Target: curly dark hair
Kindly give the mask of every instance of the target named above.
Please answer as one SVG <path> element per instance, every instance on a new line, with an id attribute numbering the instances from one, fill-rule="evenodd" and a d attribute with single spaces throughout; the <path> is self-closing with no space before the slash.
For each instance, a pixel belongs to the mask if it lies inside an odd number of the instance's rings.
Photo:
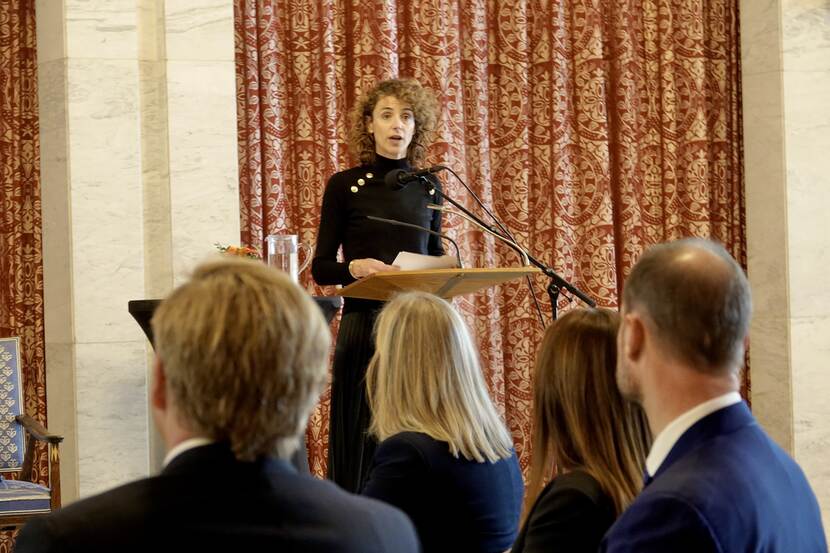
<path id="1" fill-rule="evenodd" d="M 372 115 L 377 102 L 383 97 L 390 96 L 410 105 L 413 109 L 415 121 L 415 130 L 407 152 L 407 159 L 411 165 L 417 167 L 424 161 L 428 144 L 437 122 L 438 108 L 436 99 L 432 91 L 421 86 L 418 80 L 408 78 L 385 80 L 361 96 L 349 114 L 348 146 L 362 164 L 373 164 L 376 158 L 376 154 L 374 137 L 368 133 L 366 126 L 366 117 Z"/>

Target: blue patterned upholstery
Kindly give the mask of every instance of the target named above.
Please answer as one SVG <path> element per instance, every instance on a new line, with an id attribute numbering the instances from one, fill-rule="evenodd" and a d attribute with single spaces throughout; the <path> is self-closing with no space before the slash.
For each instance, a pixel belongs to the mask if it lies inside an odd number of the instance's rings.
<path id="1" fill-rule="evenodd" d="M 23 400 L 22 393 L 19 348 L 19 339 L 15 338 L 0 338 L 0 472 L 17 472 L 21 470 L 25 451 L 24 437 L 26 432 L 14 417 L 22 413 Z M 0 477 L 0 515 L 4 516 L 46 513 L 50 511 L 50 492 L 49 488 L 31 482 L 12 480 Z"/>
<path id="2" fill-rule="evenodd" d="M 23 402 L 22 393 L 18 338 L 0 338 L 0 472 L 20 471 L 25 450 L 24 443 L 24 437 L 25 433 L 14 417 L 22 413 L 22 406 Z"/>
<path id="3" fill-rule="evenodd" d="M 50 490 L 43 486 L 29 482 L 16 480 L 2 479 L 0 483 L 0 515 L 12 515 L 46 513 L 50 512 Z"/>

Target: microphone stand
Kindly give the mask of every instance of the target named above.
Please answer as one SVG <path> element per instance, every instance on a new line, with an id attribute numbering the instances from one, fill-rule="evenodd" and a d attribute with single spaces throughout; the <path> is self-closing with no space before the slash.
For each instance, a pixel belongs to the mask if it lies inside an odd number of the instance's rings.
<path id="1" fill-rule="evenodd" d="M 446 201 L 470 218 L 481 228 L 489 229 L 490 235 L 499 235 L 503 241 L 518 251 L 533 265 L 540 269 L 550 280 L 547 290 L 551 304 L 553 319 L 557 319 L 557 303 L 560 292 L 564 289 L 581 300 L 590 307 L 596 307 L 596 302 L 583 292 L 556 273 L 553 269 L 532 256 L 526 249 L 519 246 L 513 241 L 503 236 L 458 202 L 439 189 L 425 176 L 418 177 L 426 187 L 440 198 Z"/>

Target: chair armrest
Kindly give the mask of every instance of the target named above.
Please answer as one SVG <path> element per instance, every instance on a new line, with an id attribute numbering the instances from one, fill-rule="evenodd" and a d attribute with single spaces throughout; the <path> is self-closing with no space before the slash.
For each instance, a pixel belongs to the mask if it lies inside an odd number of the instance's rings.
<path id="1" fill-rule="evenodd" d="M 30 435 L 37 440 L 47 442 L 51 444 L 58 444 L 63 441 L 63 436 L 52 434 L 40 423 L 28 415 L 23 414 L 15 417 L 16 421 L 21 424 Z"/>

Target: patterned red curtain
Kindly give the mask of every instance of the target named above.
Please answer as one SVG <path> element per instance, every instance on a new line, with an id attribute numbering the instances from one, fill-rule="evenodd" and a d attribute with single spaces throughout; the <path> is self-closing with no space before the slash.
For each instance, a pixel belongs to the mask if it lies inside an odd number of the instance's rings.
<path id="1" fill-rule="evenodd" d="M 25 411 L 45 424 L 46 416 L 41 206 L 40 201 L 40 169 L 35 14 L 34 2 L 25 0 L 3 0 L 0 4 L 0 214 L 0 336 L 20 336 L 24 390 Z M 48 484 L 46 453 L 42 451 L 35 465 L 36 475 L 41 483 Z M 0 553 L 11 550 L 11 542 L 5 533 L 0 541 Z"/>
<path id="2" fill-rule="evenodd" d="M 572 0 L 565 2 L 497 0 L 397 0 L 236 0 L 236 30 L 242 242 L 260 248 L 265 234 L 291 232 L 314 243 L 322 194 L 327 176 L 354 164 L 345 147 L 345 114 L 357 95 L 378 80 L 400 75 L 415 77 L 436 91 L 443 106 L 442 123 L 428 161 L 452 166 L 535 255 L 605 306 L 616 306 L 622 280 L 645 246 L 685 236 L 708 236 L 721 241 L 743 263 L 745 259 L 737 0 Z M 531 366 L 542 331 L 525 283 L 513 283 L 456 302 L 475 331 L 491 392 L 511 426 L 523 467 L 528 463 Z M 517 265 L 516 255 L 462 222 L 447 217 L 445 229 L 459 241 L 467 264 L 480 267 Z M 328 399 L 325 395 L 308 432 L 313 468 L 319 475 L 325 471 Z M 472 202 L 455 180 L 446 180 L 447 192 L 472 208 Z M 540 277 L 534 285 L 544 307 L 546 281 Z M 324 293 L 305 274 L 304 283 L 316 293 Z"/>

